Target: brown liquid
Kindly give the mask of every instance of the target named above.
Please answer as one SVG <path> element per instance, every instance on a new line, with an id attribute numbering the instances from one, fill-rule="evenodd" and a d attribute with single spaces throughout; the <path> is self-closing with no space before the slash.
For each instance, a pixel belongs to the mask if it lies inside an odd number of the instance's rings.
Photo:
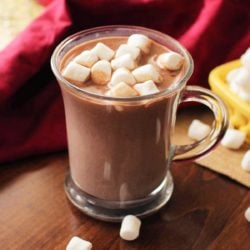
<path id="1" fill-rule="evenodd" d="M 121 101 L 121 103 L 104 101 L 91 98 L 81 94 L 61 84 L 65 107 L 69 151 L 70 169 L 73 180 L 84 192 L 97 198 L 114 201 L 125 201 L 143 198 L 150 194 L 153 190 L 157 188 L 165 178 L 166 174 L 170 148 L 170 131 L 173 124 L 177 105 L 178 98 L 178 93 L 167 97 L 156 98 L 150 102 L 145 101 L 141 102 L 125 103 Z M 97 40 L 80 44 L 64 56 L 61 66 L 62 68 L 75 56 L 83 50 L 93 48 Z M 114 37 L 112 38 L 103 38 L 98 40 L 104 43 L 113 49 L 117 49 L 121 43 L 126 43 L 126 39 Z M 170 76 L 164 73 L 164 82 L 159 88 L 164 89 L 181 77 L 182 71 Z M 152 49 L 150 55 L 141 59 L 142 61 L 153 57 L 157 54 L 169 50 L 158 44 L 153 43 Z M 89 82 L 88 86 L 85 90 L 101 94 L 107 90 L 96 86 Z"/>

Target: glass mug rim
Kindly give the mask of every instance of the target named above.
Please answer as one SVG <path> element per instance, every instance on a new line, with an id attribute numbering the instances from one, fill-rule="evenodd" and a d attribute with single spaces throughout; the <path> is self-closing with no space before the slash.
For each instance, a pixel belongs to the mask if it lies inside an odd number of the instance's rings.
<path id="1" fill-rule="evenodd" d="M 64 39 L 55 49 L 51 57 L 51 67 L 53 72 L 58 79 L 60 84 L 62 83 L 74 91 L 82 95 L 93 99 L 97 99 L 107 101 L 120 102 L 133 102 L 146 100 L 155 99 L 159 97 L 166 97 L 171 95 L 184 87 L 186 83 L 192 75 L 194 69 L 194 65 L 193 60 L 190 54 L 184 46 L 180 44 L 177 40 L 170 36 L 159 31 L 139 26 L 125 25 L 109 25 L 107 26 L 101 26 L 93 28 L 83 30 L 73 34 Z M 111 33 L 126 31 L 132 34 L 133 29 L 137 33 L 145 34 L 149 36 L 152 40 L 156 40 L 152 37 L 157 37 L 162 40 L 166 37 L 166 44 L 159 43 L 162 45 L 167 45 L 167 42 L 172 42 L 170 43 L 180 50 L 186 61 L 187 65 L 185 72 L 181 78 L 169 87 L 163 90 L 153 94 L 143 96 L 129 97 L 125 98 L 117 97 L 112 97 L 93 93 L 86 91 L 82 88 L 75 85 L 66 80 L 62 75 L 58 67 L 60 62 L 58 59 L 62 50 L 69 44 L 73 42 L 78 40 L 79 36 L 86 36 L 97 33 L 97 32 L 111 35 Z M 101 38 L 106 36 L 100 36 Z M 118 35 L 122 36 L 121 34 Z"/>

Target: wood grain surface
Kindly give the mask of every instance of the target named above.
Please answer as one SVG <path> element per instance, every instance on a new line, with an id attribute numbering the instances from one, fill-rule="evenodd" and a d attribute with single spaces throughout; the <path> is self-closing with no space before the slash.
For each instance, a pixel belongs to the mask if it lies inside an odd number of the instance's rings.
<path id="1" fill-rule="evenodd" d="M 73 207 L 66 198 L 63 188 L 64 176 L 68 166 L 68 159 L 66 153 L 62 153 L 1 165 L 0 170 L 0 250 L 13 250 L 64 249 L 71 237 L 77 235 L 93 243 L 93 249 L 113 249 L 179 249 L 250 249 L 250 225 L 243 216 L 245 210 L 250 204 L 250 195 L 247 188 L 233 182 L 227 178 L 193 164 L 173 165 L 172 170 L 175 182 L 175 190 L 170 202 L 158 213 L 142 221 L 140 238 L 133 242 L 126 242 L 119 237 L 119 224 L 98 221 L 86 216 Z"/>

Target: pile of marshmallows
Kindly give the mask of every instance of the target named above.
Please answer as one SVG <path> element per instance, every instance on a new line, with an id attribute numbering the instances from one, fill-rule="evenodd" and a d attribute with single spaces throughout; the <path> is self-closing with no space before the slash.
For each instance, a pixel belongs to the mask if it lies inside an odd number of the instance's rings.
<path id="1" fill-rule="evenodd" d="M 120 237 L 125 240 L 131 241 L 136 239 L 138 238 L 141 225 L 141 223 L 140 219 L 133 215 L 128 215 L 124 217 L 121 224 L 120 233 Z M 66 250 L 91 250 L 92 248 L 92 243 L 86 240 L 80 238 L 80 237 L 75 236 L 73 237 L 72 237 L 68 244 L 66 248 Z"/>
<path id="2" fill-rule="evenodd" d="M 227 74 L 226 79 L 232 92 L 239 96 L 242 100 L 250 102 L 250 49 L 249 47 L 243 55 L 242 55 L 240 59 L 242 66 L 238 68 L 232 70 Z"/>
<path id="3" fill-rule="evenodd" d="M 106 85 L 109 89 L 106 94 L 108 96 L 121 98 L 152 94 L 159 92 L 157 85 L 161 83 L 163 79 L 158 69 L 154 65 L 149 63 L 138 67 L 138 63 L 141 53 L 149 54 L 152 41 L 147 36 L 140 34 L 132 34 L 128 39 L 127 44 L 121 44 L 116 51 L 113 50 L 101 42 L 97 43 L 93 49 L 84 51 L 73 59 L 65 68 L 62 73 L 62 76 L 68 80 L 80 84 L 86 83 L 89 79 L 97 85 Z M 162 69 L 173 70 L 178 70 L 182 66 L 184 59 L 180 54 L 172 51 L 161 54 L 157 57 L 157 66 Z"/>

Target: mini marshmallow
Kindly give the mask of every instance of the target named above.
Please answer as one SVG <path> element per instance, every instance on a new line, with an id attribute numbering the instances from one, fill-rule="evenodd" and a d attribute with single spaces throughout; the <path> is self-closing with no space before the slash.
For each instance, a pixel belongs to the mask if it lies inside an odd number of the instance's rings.
<path id="1" fill-rule="evenodd" d="M 240 148 L 242 144 L 243 144 L 246 137 L 246 134 L 238 130 L 234 129 L 228 129 L 225 134 L 222 140 L 221 141 L 221 145 L 228 148 L 232 149 L 236 149 Z"/>
<path id="2" fill-rule="evenodd" d="M 248 101 L 249 103 L 250 99 L 250 92 L 246 92 L 241 90 L 240 89 L 238 93 L 237 93 L 240 98 L 245 101 Z"/>
<path id="3" fill-rule="evenodd" d="M 93 66 L 92 65 L 98 61 L 98 57 L 91 51 L 88 50 L 84 51 L 82 53 L 75 57 L 74 61 L 79 64 L 81 64 L 81 65 L 89 68 Z"/>
<path id="4" fill-rule="evenodd" d="M 237 69 L 230 70 L 226 76 L 226 79 L 228 83 L 229 83 L 233 82 L 235 78 L 238 74 L 238 73 L 241 68 L 235 68 Z"/>
<path id="5" fill-rule="evenodd" d="M 249 47 L 241 57 L 240 60 L 243 66 L 249 70 L 250 70 L 250 49 Z"/>
<path id="6" fill-rule="evenodd" d="M 128 40 L 127 44 L 138 48 L 142 50 L 145 53 L 149 53 L 151 44 L 151 40 L 146 36 L 141 34 L 135 34 L 131 35 L 128 39 Z"/>
<path id="7" fill-rule="evenodd" d="M 112 59 L 115 53 L 113 50 L 104 44 L 102 43 L 97 43 L 93 49 L 91 51 L 95 54 L 96 54 L 97 57 L 102 60 L 106 60 L 108 61 Z"/>
<path id="8" fill-rule="evenodd" d="M 116 58 L 124 55 L 127 54 L 131 55 L 131 56 L 133 60 L 137 60 L 139 58 L 140 54 L 140 49 L 136 47 L 125 44 L 121 44 L 117 50 L 115 56 Z"/>
<path id="9" fill-rule="evenodd" d="M 250 71 L 245 68 L 241 67 L 243 68 L 240 68 L 232 81 L 233 82 L 236 84 L 244 91 L 250 92 Z"/>
<path id="10" fill-rule="evenodd" d="M 164 53 L 158 56 L 157 60 L 157 64 L 158 64 L 160 68 L 171 70 L 176 70 L 180 69 L 184 61 L 184 57 L 179 54 L 175 52 L 171 51 L 170 52 Z"/>
<path id="11" fill-rule="evenodd" d="M 91 250 L 92 248 L 92 243 L 88 241 L 82 239 L 76 236 L 74 236 L 74 238 L 73 236 L 66 247 L 66 250 Z"/>
<path id="12" fill-rule="evenodd" d="M 132 85 L 136 83 L 136 81 L 134 77 L 130 71 L 128 69 L 124 68 L 119 68 L 114 72 L 113 72 L 110 83 L 109 82 L 109 87 L 115 86 L 117 84 L 121 82 L 124 82 L 130 85 Z"/>
<path id="13" fill-rule="evenodd" d="M 120 83 L 116 85 L 109 90 L 109 93 L 106 94 L 113 97 L 130 97 L 137 96 L 137 92 L 130 86 L 124 82 L 120 82 Z"/>
<path id="14" fill-rule="evenodd" d="M 146 95 L 153 94 L 159 92 L 159 90 L 155 84 L 152 80 L 149 80 L 143 83 L 139 83 L 134 85 L 134 89 L 141 95 Z"/>
<path id="15" fill-rule="evenodd" d="M 191 123 L 188 130 L 188 136 L 193 139 L 197 141 L 204 139 L 209 133 L 211 129 L 210 130 L 210 126 L 204 123 L 199 120 L 196 119 L 191 122 Z"/>
<path id="16" fill-rule="evenodd" d="M 121 68 L 123 67 L 128 69 L 131 70 L 137 67 L 137 63 L 135 62 L 130 54 L 126 54 L 121 56 L 117 58 L 116 58 L 111 61 L 111 65 L 114 70 L 119 69 L 117 68 Z"/>
<path id="17" fill-rule="evenodd" d="M 111 75 L 112 71 L 111 66 L 109 62 L 105 60 L 101 60 L 96 63 L 95 63 L 91 69 L 91 78 L 95 84 L 103 85 L 107 83 L 111 78 Z"/>
<path id="18" fill-rule="evenodd" d="M 248 207 L 245 212 L 244 215 L 247 221 L 250 222 L 250 207 Z"/>
<path id="19" fill-rule="evenodd" d="M 90 73 L 90 69 L 79 64 L 73 61 L 71 61 L 64 69 L 62 73 L 62 76 L 67 79 L 67 80 L 76 82 L 83 83 L 89 78 Z"/>
<path id="20" fill-rule="evenodd" d="M 120 237 L 125 240 L 130 241 L 135 240 L 137 237 L 138 239 L 141 223 L 140 219 L 133 215 L 128 215 L 123 218 L 123 219 L 120 230 Z"/>
<path id="21" fill-rule="evenodd" d="M 156 83 L 160 83 L 162 80 L 162 78 L 160 74 L 156 68 L 151 64 L 148 64 L 141 66 L 132 71 L 132 73 L 135 78 L 137 82 L 144 82 L 150 80 L 154 81 Z"/>
<path id="22" fill-rule="evenodd" d="M 241 164 L 242 169 L 244 169 L 244 170 L 249 172 L 250 170 L 250 150 L 248 150 L 244 155 L 242 159 Z"/>

